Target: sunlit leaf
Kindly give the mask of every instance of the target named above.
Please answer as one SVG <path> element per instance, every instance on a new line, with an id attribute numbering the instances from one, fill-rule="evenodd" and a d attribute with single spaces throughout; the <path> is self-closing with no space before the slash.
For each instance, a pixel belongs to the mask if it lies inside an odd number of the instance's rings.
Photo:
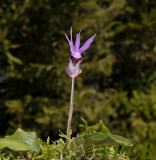
<path id="1" fill-rule="evenodd" d="M 6 147 L 17 151 L 20 150 L 31 150 L 31 146 L 27 144 L 22 142 L 23 141 L 11 140 L 13 139 L 0 138 L 0 149 L 6 148 Z"/>
<path id="2" fill-rule="evenodd" d="M 14 134 L 10 136 L 6 136 L 5 138 L 11 140 L 17 141 L 21 141 L 22 142 L 30 145 L 31 146 L 31 150 L 34 151 L 38 152 L 40 149 L 40 145 L 42 144 L 37 138 L 37 136 L 35 132 L 26 132 L 21 129 L 17 129 L 17 130 Z"/>

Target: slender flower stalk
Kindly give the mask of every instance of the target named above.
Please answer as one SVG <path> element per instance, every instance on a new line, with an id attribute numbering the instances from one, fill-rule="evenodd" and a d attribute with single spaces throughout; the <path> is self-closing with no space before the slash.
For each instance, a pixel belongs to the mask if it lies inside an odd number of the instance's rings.
<path id="1" fill-rule="evenodd" d="M 67 135 L 69 138 L 70 134 L 71 124 L 73 112 L 73 104 L 74 90 L 74 80 L 76 79 L 72 78 L 72 83 L 71 90 L 71 94 L 70 105 L 69 112 L 68 117 L 69 115 L 68 120 L 67 131 Z"/>
<path id="2" fill-rule="evenodd" d="M 80 68 L 80 63 L 81 63 L 83 59 L 81 55 L 81 53 L 88 49 L 89 48 L 91 43 L 93 42 L 94 38 L 96 35 L 96 34 L 86 41 L 84 45 L 80 48 L 80 37 L 81 29 L 79 33 L 77 33 L 76 39 L 75 46 L 74 46 L 72 38 L 72 27 L 70 32 L 71 36 L 71 40 L 70 41 L 68 37 L 65 33 L 65 36 L 68 41 L 70 47 L 71 53 L 71 55 L 69 57 L 69 64 L 67 68 L 66 69 L 66 70 L 68 74 L 72 79 L 71 96 L 70 106 L 69 111 L 68 123 L 67 128 L 67 135 L 69 138 L 71 125 L 72 120 L 73 110 L 73 104 L 74 88 L 74 78 L 78 76 L 82 71 Z"/>

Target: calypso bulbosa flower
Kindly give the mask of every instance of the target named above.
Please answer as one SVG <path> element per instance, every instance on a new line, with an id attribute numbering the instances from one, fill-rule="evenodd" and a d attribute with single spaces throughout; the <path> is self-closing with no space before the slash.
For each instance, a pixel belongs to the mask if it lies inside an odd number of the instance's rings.
<path id="1" fill-rule="evenodd" d="M 80 37 L 81 29 L 79 33 L 77 33 L 76 39 L 75 46 L 74 46 L 72 38 L 72 28 L 71 26 L 71 30 L 70 32 L 71 36 L 71 40 L 70 41 L 68 37 L 65 33 L 65 35 L 68 41 L 70 47 L 71 55 L 69 57 L 69 64 L 67 68 L 66 69 L 69 76 L 73 78 L 77 77 L 82 71 L 80 68 L 80 63 L 81 63 L 83 59 L 81 55 L 81 53 L 88 49 L 89 48 L 91 43 L 93 42 L 94 38 L 96 35 L 96 34 L 86 41 L 84 45 L 80 48 Z"/>

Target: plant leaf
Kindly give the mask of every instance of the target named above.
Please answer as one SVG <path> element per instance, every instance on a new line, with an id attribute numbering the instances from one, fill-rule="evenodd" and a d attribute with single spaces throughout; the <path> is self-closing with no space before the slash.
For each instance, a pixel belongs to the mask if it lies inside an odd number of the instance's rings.
<path id="1" fill-rule="evenodd" d="M 108 145 L 112 145 L 117 143 L 127 146 L 133 146 L 133 143 L 126 138 L 122 137 L 123 136 L 114 135 L 110 133 L 92 132 L 94 133 L 89 133 L 84 135 L 83 138 L 86 139 L 91 139 L 93 141 L 98 141 L 100 143 L 104 143 Z"/>
<path id="2" fill-rule="evenodd" d="M 114 135 L 110 133 L 109 134 L 110 139 L 111 138 L 116 142 L 120 144 L 122 144 L 126 146 L 133 146 L 133 143 L 126 138 L 123 137 L 118 135 Z"/>
<path id="3" fill-rule="evenodd" d="M 87 139 L 98 140 L 98 141 L 106 139 L 108 137 L 108 133 L 92 132 L 94 133 L 89 133 L 83 136 L 84 139 Z"/>
<path id="4" fill-rule="evenodd" d="M 10 136 L 6 136 L 5 138 L 11 140 L 19 141 L 30 145 L 31 146 L 31 150 L 34 151 L 39 152 L 41 143 L 42 142 L 38 140 L 37 137 L 36 133 L 34 132 L 26 132 L 21 129 L 17 129 L 15 133 L 14 134 Z"/>
<path id="5" fill-rule="evenodd" d="M 6 147 L 11 149 L 14 150 L 18 151 L 19 150 L 31 150 L 31 146 L 28 144 L 22 143 L 24 142 L 9 139 L 4 138 L 0 138 L 0 149 L 6 148 Z"/>

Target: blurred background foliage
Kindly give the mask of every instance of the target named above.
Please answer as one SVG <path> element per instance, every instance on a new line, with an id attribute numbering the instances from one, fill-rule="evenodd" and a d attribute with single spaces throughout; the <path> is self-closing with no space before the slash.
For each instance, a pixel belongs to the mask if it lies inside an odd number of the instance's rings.
<path id="1" fill-rule="evenodd" d="M 156 5 L 155 0 L 74 0 L 76 1 L 66 0 L 62 1 L 48 0 L 1 0 L 0 3 L 0 136 L 12 133 L 19 127 L 25 130 L 36 131 L 45 140 L 49 134 L 53 140 L 58 138 L 58 130 L 66 131 L 67 120 L 70 97 L 70 90 L 71 80 L 67 75 L 65 69 L 68 64 L 68 59 L 70 52 L 68 43 L 64 36 L 64 32 L 69 35 L 70 27 L 73 26 L 73 37 L 82 27 L 81 41 L 81 45 L 90 37 L 96 33 L 95 41 L 87 51 L 83 54 L 84 60 L 81 66 L 82 74 L 76 78 L 73 125 L 73 134 L 75 134 L 80 130 L 79 125 L 81 123 L 80 116 L 84 117 L 91 124 L 97 123 L 101 118 L 112 132 L 116 133 L 131 139 L 134 143 L 142 145 L 146 142 L 151 142 L 156 145 L 156 58 Z"/>

